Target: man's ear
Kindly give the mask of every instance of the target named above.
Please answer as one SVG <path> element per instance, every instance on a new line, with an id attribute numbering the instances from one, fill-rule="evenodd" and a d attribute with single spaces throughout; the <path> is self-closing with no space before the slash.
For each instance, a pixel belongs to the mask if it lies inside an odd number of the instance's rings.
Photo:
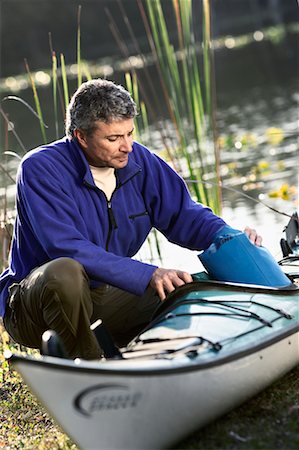
<path id="1" fill-rule="evenodd" d="M 86 134 L 81 130 L 77 129 L 75 130 L 74 131 L 74 135 L 77 139 L 82 148 L 85 150 L 87 147 Z"/>

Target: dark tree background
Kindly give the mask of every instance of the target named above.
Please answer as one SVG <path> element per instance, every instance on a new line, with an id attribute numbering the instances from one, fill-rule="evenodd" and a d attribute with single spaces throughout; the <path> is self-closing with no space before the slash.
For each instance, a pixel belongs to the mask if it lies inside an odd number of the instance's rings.
<path id="1" fill-rule="evenodd" d="M 0 0 L 0 11 L 1 17 L 0 24 L 1 54 L 0 77 L 19 74 L 24 72 L 24 58 L 28 59 L 32 71 L 49 66 L 49 59 L 50 55 L 48 33 L 52 34 L 53 46 L 57 53 L 64 53 L 67 64 L 76 61 L 76 49 L 77 15 L 78 5 L 82 5 L 81 23 L 82 37 L 82 57 L 87 60 L 97 60 L 107 56 L 119 56 L 119 50 L 110 30 L 105 10 L 109 9 L 123 36 L 129 48 L 133 47 L 125 27 L 119 3 L 121 2 L 129 19 L 142 50 L 147 51 L 147 42 L 142 21 L 136 0 Z M 299 10 L 297 0 L 211 0 L 213 16 L 213 33 L 214 37 L 221 35 L 236 35 L 246 33 L 266 26 L 297 21 Z M 172 0 L 163 0 L 163 7 L 166 13 L 167 20 L 172 21 Z M 198 0 L 197 6 L 201 5 Z"/>

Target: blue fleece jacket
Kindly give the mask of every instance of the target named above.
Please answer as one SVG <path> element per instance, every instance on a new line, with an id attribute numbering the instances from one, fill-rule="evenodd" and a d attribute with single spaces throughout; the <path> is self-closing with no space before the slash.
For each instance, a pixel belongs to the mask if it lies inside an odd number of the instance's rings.
<path id="1" fill-rule="evenodd" d="M 172 170 L 170 166 L 139 143 L 134 142 L 127 166 L 116 171 L 117 185 L 109 203 L 104 193 L 95 184 L 86 159 L 77 141 L 64 138 L 51 144 L 43 146 L 29 152 L 24 158 L 19 168 L 17 180 L 17 217 L 15 223 L 9 266 L 0 277 L 0 315 L 4 315 L 9 286 L 15 282 L 19 282 L 35 268 L 55 258 L 68 257 L 75 259 L 83 265 L 90 279 L 90 284 L 92 288 L 103 282 L 139 295 L 143 294 L 156 267 L 133 259 L 153 226 L 162 232 L 170 241 L 190 249 L 198 250 L 205 249 L 211 244 L 213 237 L 225 224 L 222 219 L 214 215 L 210 209 L 193 201 L 190 196 L 183 180 Z"/>

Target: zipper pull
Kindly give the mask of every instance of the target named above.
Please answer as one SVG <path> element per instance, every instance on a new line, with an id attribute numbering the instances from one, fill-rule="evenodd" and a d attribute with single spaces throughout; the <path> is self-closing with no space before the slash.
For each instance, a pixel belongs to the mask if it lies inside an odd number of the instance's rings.
<path id="1" fill-rule="evenodd" d="M 114 214 L 113 213 L 111 201 L 109 201 L 107 202 L 108 208 L 108 214 L 110 222 L 110 225 L 111 223 L 113 229 L 114 229 L 118 228 L 115 218 Z"/>

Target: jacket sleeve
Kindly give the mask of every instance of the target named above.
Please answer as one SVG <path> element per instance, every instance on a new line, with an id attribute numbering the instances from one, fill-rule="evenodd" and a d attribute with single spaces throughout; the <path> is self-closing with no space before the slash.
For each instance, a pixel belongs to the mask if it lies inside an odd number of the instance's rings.
<path id="1" fill-rule="evenodd" d="M 64 189 L 62 183 L 58 183 L 55 174 L 55 168 L 43 167 L 42 162 L 33 159 L 24 161 L 18 177 L 17 200 L 19 218 L 22 228 L 29 227 L 31 236 L 35 238 L 36 245 L 42 248 L 43 257 L 46 261 L 61 257 L 71 257 L 82 264 L 91 280 L 107 283 L 141 296 L 148 285 L 156 266 L 140 262 L 131 258 L 118 256 L 91 242 L 79 230 L 84 230 L 84 223 L 80 223 L 83 219 L 74 198 L 68 193 L 68 189 Z"/>
<path id="2" fill-rule="evenodd" d="M 192 200 L 189 192 L 184 181 L 169 165 L 156 155 L 151 154 L 146 170 L 148 175 L 145 179 L 146 186 L 145 191 L 150 193 L 147 197 L 148 207 L 151 212 L 154 226 L 165 235 L 168 240 L 181 246 L 194 250 L 202 250 L 207 248 L 211 243 L 216 232 L 226 225 L 225 221 L 213 213 L 211 209 Z"/>

